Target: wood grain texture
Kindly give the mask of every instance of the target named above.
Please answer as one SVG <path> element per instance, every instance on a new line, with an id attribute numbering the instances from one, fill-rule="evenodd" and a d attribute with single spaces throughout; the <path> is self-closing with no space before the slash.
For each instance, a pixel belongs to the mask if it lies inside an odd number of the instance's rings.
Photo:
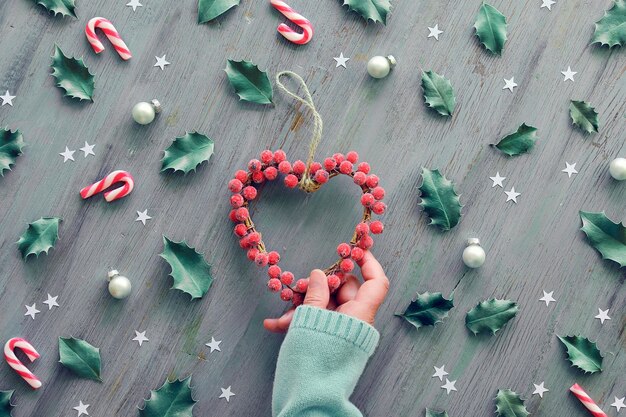
<path id="1" fill-rule="evenodd" d="M 613 219 L 625 219 L 626 186 L 609 179 L 608 161 L 625 153 L 626 82 L 623 49 L 589 46 L 594 24 L 612 4 L 607 0 L 568 0 L 540 10 L 540 0 L 491 1 L 508 19 L 509 38 L 501 58 L 484 52 L 471 29 L 480 1 L 396 1 L 387 26 L 368 24 L 333 0 L 314 2 L 294 0 L 291 5 L 314 23 L 316 34 L 311 44 L 299 48 L 288 43 L 274 30 L 283 19 L 267 2 L 246 0 L 211 24 L 198 25 L 196 0 L 160 2 L 148 0 L 133 13 L 124 0 L 78 0 L 78 20 L 55 18 L 30 0 L 0 1 L 0 90 L 15 93 L 14 107 L 0 107 L 0 125 L 21 129 L 28 145 L 13 170 L 0 179 L 0 341 L 23 335 L 43 354 L 30 368 L 44 381 L 44 388 L 33 393 L 8 367 L 0 364 L 0 389 L 17 389 L 15 417 L 72 415 L 79 400 L 89 404 L 91 416 L 129 416 L 166 378 L 193 375 L 198 416 L 269 416 L 274 367 L 282 336 L 265 333 L 261 319 L 281 313 L 283 302 L 265 290 L 265 275 L 248 261 L 232 235 L 226 184 L 232 173 L 265 148 L 284 148 L 292 160 L 306 157 L 311 122 L 279 93 L 272 107 L 238 102 L 223 71 L 227 59 L 250 59 L 271 73 L 291 69 L 305 77 L 326 126 L 318 157 L 354 149 L 371 164 L 389 193 L 385 235 L 376 239 L 375 250 L 393 283 L 376 323 L 383 338 L 352 398 L 367 416 L 419 416 L 426 407 L 447 409 L 450 416 L 491 416 L 498 387 L 522 393 L 531 414 L 555 417 L 587 415 L 567 388 L 578 381 L 611 416 L 613 396 L 625 396 L 626 294 L 623 275 L 615 265 L 600 259 L 579 230 L 578 210 L 605 211 Z M 270 247 L 281 248 L 285 266 L 299 274 L 333 262 L 335 245 L 348 237 L 359 215 L 357 188 L 339 178 L 310 197 L 275 186 L 263 188 L 261 202 L 254 207 L 255 220 Z M 191 303 L 185 294 L 170 290 L 169 266 L 160 258 L 162 234 L 197 247 L 213 265 L 216 280 L 205 298 Z M 430 226 L 417 205 L 420 167 L 438 168 L 456 183 L 464 208 L 460 226 L 445 234 Z M 64 99 L 49 73 L 54 43 L 73 56 L 82 56 L 97 80 L 93 105 Z M 162 152 L 175 137 L 194 129 L 216 140 L 216 155 L 188 176 L 159 173 Z M 58 363 L 57 336 L 75 336 L 101 348 L 104 383 L 79 380 Z M 442 325 L 416 330 L 393 314 L 404 310 L 416 291 L 455 292 L 456 307 Z M 489 296 L 517 300 L 521 313 L 494 337 L 472 335 L 464 326 L 464 313 Z M 27 224 L 43 216 L 61 216 L 60 240 L 49 255 L 22 262 L 15 243 Z M 605 371 L 589 377 L 570 367 L 555 334 L 581 334 L 597 341 L 605 356 Z M 441 118 L 426 108 L 421 97 L 420 72 L 433 69 L 451 80 L 457 95 L 457 109 L 451 119 Z M 77 190 L 115 169 L 128 169 L 137 179 L 132 195 L 110 205 L 98 197 L 82 202 Z M 85 22 L 94 15 L 110 18 L 134 55 L 130 62 L 122 62 L 109 44 L 99 57 L 92 53 L 83 33 Z M 529 154 L 509 159 L 489 146 L 524 122 L 538 127 L 539 140 Z M 600 133 L 589 137 L 571 127 L 568 114 L 569 99 L 590 101 L 601 115 Z M 113 267 L 134 281 L 133 296 L 121 303 L 107 294 L 105 275 Z M 480 270 L 467 271 L 460 260 L 465 240 L 479 236 L 488 255 L 487 263 Z M 129 115 L 134 103 L 159 98 L 165 110 L 151 126 L 138 126 Z M 369 56 L 391 54 L 400 62 L 388 78 L 377 81 L 368 77 L 364 67 Z M 63 164 L 58 152 L 81 147 L 85 140 L 95 144 L 96 158 L 76 155 L 76 162 Z M 447 396 L 431 373 L 443 363 L 460 390 Z M 498 171 L 507 178 L 504 185 L 522 193 L 516 206 L 488 179 Z M 598 307 L 609 308 L 612 320 L 602 325 L 594 318 Z M 134 220 L 136 211 L 146 209 L 154 218 L 144 227 Z M 550 391 L 541 399 L 532 395 L 533 384 L 545 381 Z M 558 302 L 547 307 L 538 301 L 544 290 L 553 291 Z M 61 307 L 47 312 L 45 294 L 59 295 Z M 438 42 L 427 38 L 427 27 L 438 23 L 443 32 Z M 332 58 L 342 52 L 350 58 L 348 69 L 336 68 Z M 34 321 L 24 315 L 24 305 L 36 303 L 41 312 Z M 150 341 L 140 347 L 132 340 L 135 330 L 146 331 Z M 560 73 L 570 65 L 577 72 L 574 83 L 564 81 Z M 162 71 L 152 65 L 164 53 L 172 64 Z M 580 173 L 570 178 L 560 171 L 574 161 Z M 512 94 L 501 87 L 511 75 L 519 85 Z M 210 336 L 222 341 L 221 352 L 209 353 Z M 222 386 L 236 393 L 229 403 L 218 397 Z"/>

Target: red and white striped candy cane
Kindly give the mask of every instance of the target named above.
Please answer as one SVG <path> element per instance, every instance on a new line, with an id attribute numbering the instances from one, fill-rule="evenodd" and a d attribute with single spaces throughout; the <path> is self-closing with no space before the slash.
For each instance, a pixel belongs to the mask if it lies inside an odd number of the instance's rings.
<path id="1" fill-rule="evenodd" d="M 282 23 L 277 28 L 278 32 L 288 40 L 296 44 L 302 45 L 307 43 L 312 39 L 313 33 L 313 28 L 309 20 L 308 20 L 296 12 L 282 0 L 270 0 L 271 5 L 285 16 L 289 20 L 300 27 L 303 31 L 303 33 L 299 33 L 295 31 L 286 24 Z"/>
<path id="2" fill-rule="evenodd" d="M 570 390 L 581 402 L 590 412 L 594 417 L 607 417 L 607 414 L 605 414 L 588 394 L 584 391 L 582 387 L 575 383 L 570 389 Z"/>
<path id="3" fill-rule="evenodd" d="M 132 175 L 126 171 L 118 170 L 112 172 L 101 180 L 91 185 L 84 187 L 80 192 L 81 198 L 86 199 L 105 190 L 115 183 L 121 182 L 125 183 L 122 186 L 104 193 L 104 197 L 107 202 L 111 202 L 124 197 L 131 193 L 134 187 L 134 181 Z"/>
<path id="4" fill-rule="evenodd" d="M 31 362 L 32 362 L 39 358 L 40 356 L 30 343 L 21 338 L 12 338 L 5 344 L 4 353 L 5 358 L 10 367 L 14 369 L 33 389 L 39 389 L 42 385 L 41 381 L 32 373 L 28 370 L 16 356 L 14 352 L 15 348 L 20 348 L 27 356 Z"/>
<path id="5" fill-rule="evenodd" d="M 90 19 L 86 26 L 85 32 L 88 40 L 96 54 L 102 52 L 105 48 L 98 38 L 95 32 L 96 28 L 100 28 L 107 37 L 123 60 L 129 60 L 132 56 L 127 46 L 124 42 L 115 28 L 109 20 L 101 17 L 97 17 Z"/>

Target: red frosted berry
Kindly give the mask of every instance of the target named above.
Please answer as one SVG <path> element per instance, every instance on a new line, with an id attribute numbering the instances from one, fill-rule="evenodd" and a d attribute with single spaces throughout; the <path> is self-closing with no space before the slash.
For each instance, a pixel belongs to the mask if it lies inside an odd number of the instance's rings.
<path id="1" fill-rule="evenodd" d="M 348 259 L 343 259 L 340 264 L 340 269 L 344 272 L 349 272 L 353 270 L 354 268 L 354 264 L 352 260 Z"/>
<path id="2" fill-rule="evenodd" d="M 249 249 L 251 247 L 250 242 L 248 236 L 245 236 L 239 240 L 239 244 L 241 248 L 245 249 Z"/>
<path id="3" fill-rule="evenodd" d="M 268 269 L 268 275 L 272 278 L 279 278 L 282 272 L 280 267 L 276 265 L 271 265 Z"/>
<path id="4" fill-rule="evenodd" d="M 259 171 L 252 173 L 252 181 L 255 183 L 260 183 L 264 182 L 265 178 L 263 172 Z"/>
<path id="5" fill-rule="evenodd" d="M 259 250 L 256 248 L 252 248 L 247 251 L 247 258 L 251 261 L 255 261 L 257 254 L 259 254 Z"/>
<path id="6" fill-rule="evenodd" d="M 337 164 L 337 162 L 332 158 L 326 158 L 324 161 L 324 168 L 329 171 L 333 170 L 336 168 Z"/>
<path id="7" fill-rule="evenodd" d="M 351 249 L 349 244 L 347 243 L 342 243 L 338 245 L 337 250 L 337 252 L 341 258 L 346 258 L 350 256 L 350 251 Z"/>
<path id="8" fill-rule="evenodd" d="M 378 186 L 371 190 L 371 194 L 373 195 L 376 200 L 381 200 L 383 199 L 385 195 L 385 191 L 383 187 Z"/>
<path id="9" fill-rule="evenodd" d="M 367 179 L 366 184 L 369 188 L 376 188 L 374 187 L 378 186 L 379 180 L 378 176 L 377 176 L 373 174 L 371 175 L 369 175 Z"/>
<path id="10" fill-rule="evenodd" d="M 368 249 L 373 246 L 373 238 L 369 235 L 365 235 L 360 238 L 358 242 L 358 246 L 363 249 Z"/>
<path id="11" fill-rule="evenodd" d="M 307 291 L 308 287 L 309 280 L 304 278 L 303 279 L 299 279 L 296 283 L 295 287 L 298 292 L 304 293 Z"/>
<path id="12" fill-rule="evenodd" d="M 258 172 L 260 171 L 262 167 L 262 163 L 258 160 L 257 159 L 253 159 L 248 163 L 248 167 L 249 171 L 254 172 Z"/>
<path id="13" fill-rule="evenodd" d="M 237 170 L 235 174 L 235 179 L 237 179 L 243 183 L 245 183 L 247 180 L 247 172 L 243 170 Z"/>
<path id="14" fill-rule="evenodd" d="M 280 257 L 279 253 L 275 251 L 272 251 L 268 253 L 268 262 L 270 265 L 274 265 L 278 263 L 280 261 Z"/>
<path id="15" fill-rule="evenodd" d="M 303 304 L 304 299 L 304 295 L 300 293 L 295 292 L 293 295 L 292 300 L 291 300 L 294 307 L 296 307 Z"/>
<path id="16" fill-rule="evenodd" d="M 362 260 L 364 255 L 364 251 L 362 248 L 358 247 L 353 247 L 351 253 L 351 257 L 354 261 L 358 262 Z"/>
<path id="17" fill-rule="evenodd" d="M 337 275 L 333 274 L 330 274 L 327 279 L 329 288 L 331 291 L 335 291 L 340 285 L 341 284 L 341 280 Z"/>
<path id="18" fill-rule="evenodd" d="M 370 165 L 366 162 L 362 162 L 358 164 L 357 171 L 362 172 L 367 175 L 370 171 Z"/>
<path id="19" fill-rule="evenodd" d="M 375 203 L 375 199 L 373 195 L 370 193 L 364 193 L 361 198 L 361 202 L 363 206 L 370 206 Z"/>
<path id="20" fill-rule="evenodd" d="M 365 173 L 359 171 L 355 173 L 353 177 L 354 183 L 360 186 L 364 185 L 366 181 L 367 177 Z"/>
<path id="21" fill-rule="evenodd" d="M 268 167 L 263 171 L 264 175 L 267 180 L 272 181 L 276 179 L 278 175 L 278 171 L 276 167 L 271 166 L 269 167 Z"/>
<path id="22" fill-rule="evenodd" d="M 285 285 L 290 285 L 292 284 L 294 280 L 294 274 L 288 271 L 285 271 L 284 273 L 283 271 L 280 277 L 281 282 Z"/>
<path id="23" fill-rule="evenodd" d="M 290 173 L 292 171 L 292 167 L 289 161 L 281 161 L 278 166 L 278 169 L 280 173 L 285 174 L 285 175 Z"/>
<path id="24" fill-rule="evenodd" d="M 252 200 L 256 198 L 257 194 L 257 189 L 254 187 L 252 186 L 248 186 L 243 189 L 243 197 L 247 200 Z"/>
<path id="25" fill-rule="evenodd" d="M 341 164 L 345 159 L 344 155 L 340 153 L 335 153 L 333 156 L 333 158 L 336 162 L 337 164 Z"/>
<path id="26" fill-rule="evenodd" d="M 249 242 L 251 246 L 255 246 L 259 244 L 261 240 L 261 236 L 260 233 L 256 232 L 253 232 L 248 235 Z"/>
<path id="27" fill-rule="evenodd" d="M 234 209 L 229 212 L 229 218 L 232 222 L 236 223 L 240 222 L 239 221 L 236 216 L 236 209 Z"/>
<path id="28" fill-rule="evenodd" d="M 279 279 L 273 278 L 271 278 L 268 282 L 268 288 L 273 292 L 277 292 L 281 290 L 282 286 L 282 285 Z"/>
<path id="29" fill-rule="evenodd" d="M 362 222 L 358 224 L 357 225 L 355 228 L 357 235 L 361 236 L 369 233 L 369 227 L 367 223 L 363 222 Z"/>
<path id="30" fill-rule="evenodd" d="M 238 193 L 242 190 L 243 186 L 243 184 L 240 180 L 235 178 L 229 181 L 228 186 L 229 190 L 234 193 Z"/>
<path id="31" fill-rule="evenodd" d="M 238 221 L 242 222 L 248 219 L 249 217 L 249 213 L 248 209 L 244 207 L 239 207 L 241 208 L 236 209 L 235 213 L 235 217 Z"/>
<path id="32" fill-rule="evenodd" d="M 241 223 L 239 224 L 237 224 L 234 229 L 234 232 L 237 236 L 242 237 L 246 235 L 247 231 L 247 227 L 245 224 Z"/>
<path id="33" fill-rule="evenodd" d="M 242 195 L 240 194 L 233 194 L 230 199 L 230 203 L 233 208 L 237 208 L 241 207 L 244 203 L 244 199 Z"/>
<path id="34" fill-rule="evenodd" d="M 255 259 L 255 263 L 259 266 L 262 267 L 267 265 L 268 261 L 268 255 L 265 253 L 260 252 L 256 255 Z"/>
<path id="35" fill-rule="evenodd" d="M 300 160 L 298 160 L 293 163 L 293 172 L 297 175 L 301 175 L 306 171 L 306 167 L 305 163 Z"/>
<path id="36" fill-rule="evenodd" d="M 286 288 L 281 291 L 280 298 L 284 301 L 288 301 L 292 300 L 294 294 L 292 290 L 290 288 Z"/>
<path id="37" fill-rule="evenodd" d="M 357 162 L 359 158 L 358 153 L 354 151 L 351 151 L 346 154 L 346 159 L 352 163 L 354 164 L 357 163 Z"/>
<path id="38" fill-rule="evenodd" d="M 384 226 L 382 222 L 377 220 L 370 223 L 370 229 L 373 234 L 380 234 L 383 232 L 384 228 Z"/>
<path id="39" fill-rule="evenodd" d="M 261 154 L 261 161 L 265 164 L 270 164 L 274 158 L 274 155 L 272 151 L 270 150 L 263 150 Z"/>
<path id="40" fill-rule="evenodd" d="M 320 184 L 325 184 L 329 179 L 329 174 L 325 169 L 320 169 L 316 171 L 314 176 L 314 180 Z"/>
<path id="41" fill-rule="evenodd" d="M 381 215 L 385 212 L 387 207 L 385 203 L 378 201 L 372 206 L 372 210 L 375 214 L 380 215 Z"/>
<path id="42" fill-rule="evenodd" d="M 345 274 L 344 272 L 339 270 L 334 273 L 341 281 L 342 282 L 344 282 L 345 278 Z"/>
<path id="43" fill-rule="evenodd" d="M 276 150 L 274 153 L 274 161 L 279 164 L 284 161 L 286 160 L 286 153 L 282 150 Z"/>
<path id="44" fill-rule="evenodd" d="M 352 173 L 353 168 L 353 164 L 349 161 L 344 161 L 339 165 L 339 169 L 342 174 L 347 174 L 345 175 Z"/>
<path id="45" fill-rule="evenodd" d="M 293 174 L 290 174 L 286 176 L 284 180 L 284 184 L 289 188 L 294 188 L 297 186 L 298 182 L 298 178 Z"/>
<path id="46" fill-rule="evenodd" d="M 312 162 L 309 168 L 309 173 L 312 174 L 316 173 L 316 172 L 324 167 L 321 166 L 323 165 L 318 162 Z"/>

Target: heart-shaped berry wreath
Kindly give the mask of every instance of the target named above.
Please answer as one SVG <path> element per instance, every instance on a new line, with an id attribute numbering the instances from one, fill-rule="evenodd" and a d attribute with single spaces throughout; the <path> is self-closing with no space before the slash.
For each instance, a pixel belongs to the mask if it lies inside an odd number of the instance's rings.
<path id="1" fill-rule="evenodd" d="M 350 176 L 363 192 L 360 200 L 364 208 L 362 220 L 357 225 L 350 241 L 339 244 L 337 249 L 340 259 L 325 270 L 331 292 L 336 291 L 344 281 L 346 276 L 354 269 L 354 262 L 363 259 L 364 251 L 372 247 L 373 240 L 370 234 L 381 234 L 384 228 L 382 221 L 372 219 L 372 214 L 381 215 L 386 211 L 386 205 L 382 201 L 386 192 L 379 184 L 379 178 L 370 172 L 370 165 L 366 162 L 358 163 L 358 154 L 352 150 L 345 155 L 338 153 L 325 159 L 323 163 L 313 162 L 313 154 L 321 137 L 322 121 L 313 104 L 312 99 L 304 81 L 297 74 L 286 71 L 278 74 L 276 78 L 277 85 L 287 94 L 309 107 L 315 119 L 314 134 L 307 163 L 300 160 L 290 163 L 284 151 L 278 150 L 274 152 L 267 150 L 261 152 L 260 159 L 252 159 L 248 164 L 247 170 L 237 170 L 234 179 L 229 181 L 228 187 L 233 194 L 230 198 L 231 209 L 229 217 L 235 224 L 234 233 L 239 238 L 240 246 L 247 251 L 247 257 L 261 267 L 268 266 L 268 287 L 271 291 L 278 292 L 284 301 L 291 301 L 295 305 L 301 304 L 308 287 L 308 279 L 304 278 L 296 281 L 293 272 L 284 271 L 279 267 L 280 255 L 277 251 L 268 251 L 261 237 L 253 222 L 247 205 L 258 196 L 257 187 L 267 181 L 275 181 L 282 173 L 284 185 L 290 188 L 298 187 L 306 192 L 315 192 L 331 178 L 341 174 Z M 283 86 L 279 78 L 284 75 L 292 77 L 301 84 L 307 98 L 302 98 L 292 93 Z"/>

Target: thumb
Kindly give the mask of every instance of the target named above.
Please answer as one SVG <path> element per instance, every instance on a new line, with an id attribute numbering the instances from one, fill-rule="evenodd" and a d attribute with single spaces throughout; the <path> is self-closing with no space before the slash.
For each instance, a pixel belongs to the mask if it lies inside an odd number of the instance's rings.
<path id="1" fill-rule="evenodd" d="M 307 292 L 303 304 L 324 309 L 326 309 L 328 305 L 330 297 L 327 278 L 324 272 L 318 269 L 311 271 Z"/>

